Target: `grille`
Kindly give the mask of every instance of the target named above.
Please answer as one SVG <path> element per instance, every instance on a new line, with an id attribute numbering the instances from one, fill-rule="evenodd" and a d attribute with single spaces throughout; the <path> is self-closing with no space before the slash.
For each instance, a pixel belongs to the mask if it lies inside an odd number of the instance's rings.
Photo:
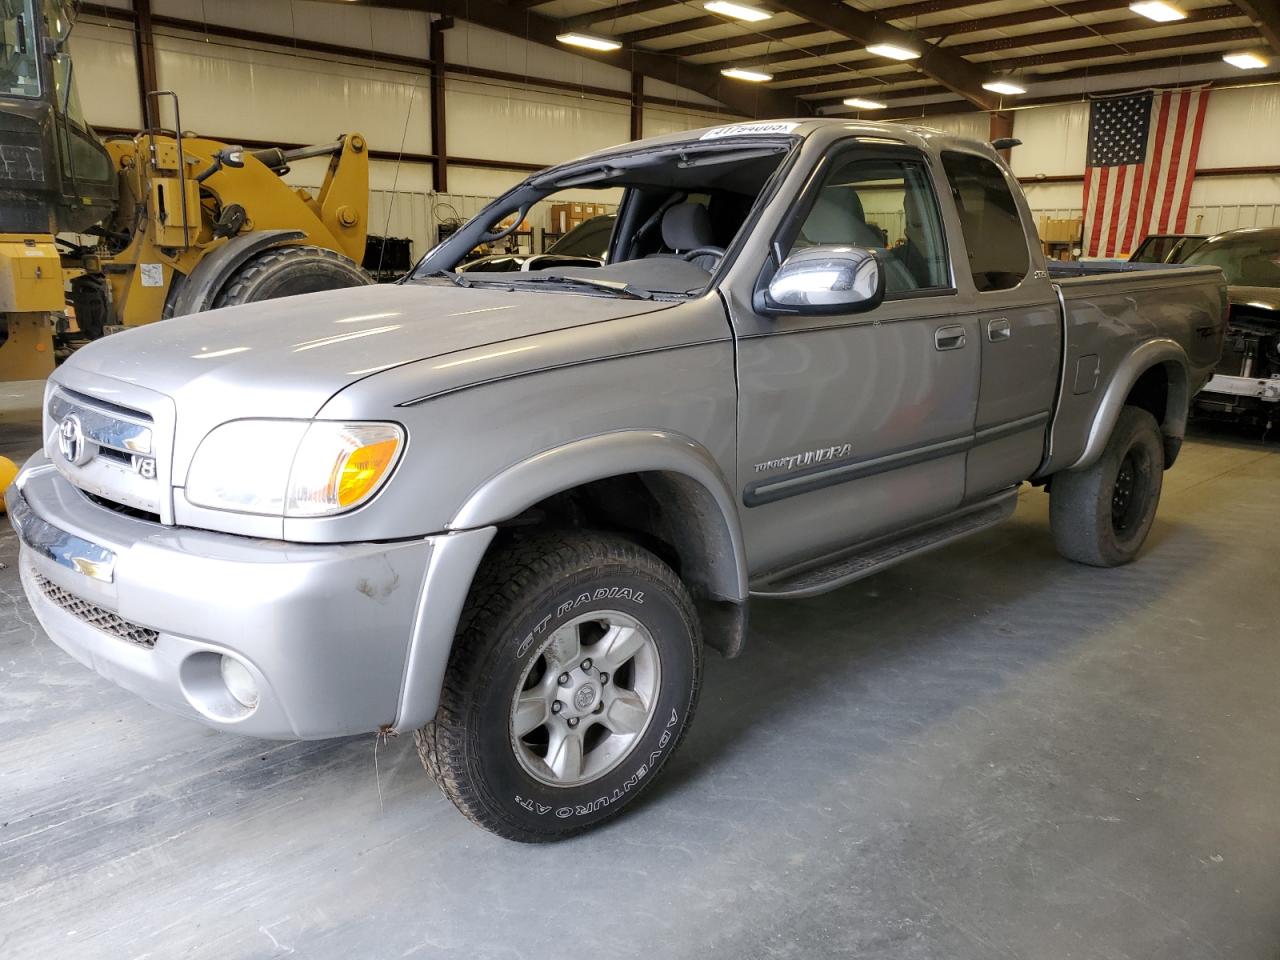
<path id="1" fill-rule="evenodd" d="M 165 434 L 151 413 L 74 391 L 58 383 L 49 393 L 45 424 L 47 451 L 56 469 L 72 484 L 85 493 L 99 498 L 105 506 L 141 511 L 153 520 L 161 520 L 168 482 L 162 439 Z"/>
<path id="2" fill-rule="evenodd" d="M 37 574 L 35 578 L 37 584 L 48 600 L 83 622 L 114 637 L 148 648 L 153 648 L 158 636 L 157 631 L 132 623 L 105 609 L 74 595 L 41 575 Z"/>

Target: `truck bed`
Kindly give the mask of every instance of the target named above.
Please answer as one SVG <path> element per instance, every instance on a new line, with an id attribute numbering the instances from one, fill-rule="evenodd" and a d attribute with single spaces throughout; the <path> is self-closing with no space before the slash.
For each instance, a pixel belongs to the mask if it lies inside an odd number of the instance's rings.
<path id="1" fill-rule="evenodd" d="M 1217 267 L 1096 261 L 1083 263 L 1049 261 L 1046 266 L 1063 304 L 1063 361 L 1059 400 L 1050 438 L 1050 454 L 1041 474 L 1073 467 L 1091 454 L 1097 439 L 1089 434 L 1100 407 L 1125 403 L 1125 398 L 1107 396 L 1107 384 L 1129 382 L 1116 373 L 1141 348 L 1182 352 L 1186 358 L 1186 398 L 1198 391 L 1210 376 L 1220 354 L 1226 305 L 1221 273 Z M 1179 438 L 1184 424 L 1170 419 L 1185 413 L 1170 411 L 1164 425 Z"/>

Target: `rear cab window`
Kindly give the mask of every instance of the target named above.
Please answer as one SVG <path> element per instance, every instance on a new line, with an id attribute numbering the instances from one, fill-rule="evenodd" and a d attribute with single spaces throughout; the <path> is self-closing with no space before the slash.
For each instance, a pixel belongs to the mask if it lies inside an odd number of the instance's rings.
<path id="1" fill-rule="evenodd" d="M 1008 290 L 1018 286 L 1029 272 L 1031 264 L 1026 233 L 1012 192 L 1000 167 L 986 157 L 955 151 L 942 151 L 941 158 L 946 177 L 953 193 L 974 285 L 978 292 Z"/>

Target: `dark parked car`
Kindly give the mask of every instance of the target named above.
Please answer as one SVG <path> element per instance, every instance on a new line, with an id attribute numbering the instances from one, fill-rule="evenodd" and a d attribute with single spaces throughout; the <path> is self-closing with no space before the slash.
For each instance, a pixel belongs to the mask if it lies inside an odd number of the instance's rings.
<path id="1" fill-rule="evenodd" d="M 1220 266 L 1227 280 L 1230 311 L 1228 330 L 1221 359 L 1216 374 L 1197 397 L 1196 407 L 1203 413 L 1253 421 L 1270 428 L 1280 402 L 1280 227 L 1240 229 L 1210 237 L 1185 260 L 1187 264 Z"/>
<path id="2" fill-rule="evenodd" d="M 1147 236 L 1129 258 L 1130 263 L 1181 263 L 1208 239 L 1207 235 L 1199 234 L 1153 234 Z"/>
<path id="3" fill-rule="evenodd" d="M 616 216 L 611 213 L 589 219 L 567 232 L 541 254 L 500 254 L 479 258 L 459 267 L 458 272 L 522 272 L 570 266 L 579 267 L 599 266 L 603 261 L 608 246 Z"/>

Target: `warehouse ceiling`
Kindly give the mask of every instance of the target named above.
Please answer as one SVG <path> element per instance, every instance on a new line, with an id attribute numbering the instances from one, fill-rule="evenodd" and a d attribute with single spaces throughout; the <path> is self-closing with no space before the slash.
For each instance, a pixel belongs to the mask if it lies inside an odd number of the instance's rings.
<path id="1" fill-rule="evenodd" d="M 1280 67 L 1280 0 L 1170 0 L 1187 16 L 1174 22 L 1159 23 L 1130 10 L 1130 0 L 914 0 L 740 0 L 770 16 L 752 23 L 706 9 L 706 0 L 356 0 L 370 5 L 426 9 L 553 45 L 560 34 L 576 32 L 622 44 L 619 50 L 583 54 L 709 93 L 731 107 L 758 117 L 812 112 L 836 115 L 871 114 L 844 104 L 845 98 L 871 99 L 885 106 L 876 115 L 903 116 L 976 109 L 989 110 L 1147 84 L 1274 80 L 1273 66 Z M 1223 52 L 1255 51 L 1276 61 L 1260 70 L 1240 71 L 1222 62 Z M 916 50 L 918 58 L 901 62 L 868 52 L 868 45 L 886 42 Z M 727 67 L 766 73 L 771 79 L 755 83 L 721 77 Z M 1023 96 L 1000 95 L 982 87 L 993 80 L 1011 81 L 1027 90 Z"/>

